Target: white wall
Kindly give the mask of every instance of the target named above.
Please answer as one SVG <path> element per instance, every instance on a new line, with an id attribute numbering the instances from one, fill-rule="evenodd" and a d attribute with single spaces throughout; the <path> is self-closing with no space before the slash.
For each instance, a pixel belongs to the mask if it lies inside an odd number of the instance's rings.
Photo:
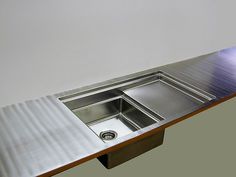
<path id="1" fill-rule="evenodd" d="M 0 106 L 59 92 L 124 75 L 192 57 L 234 45 L 236 41 L 236 26 L 235 19 L 236 13 L 235 8 L 236 0 L 135 0 L 19 0 L 0 0 Z"/>

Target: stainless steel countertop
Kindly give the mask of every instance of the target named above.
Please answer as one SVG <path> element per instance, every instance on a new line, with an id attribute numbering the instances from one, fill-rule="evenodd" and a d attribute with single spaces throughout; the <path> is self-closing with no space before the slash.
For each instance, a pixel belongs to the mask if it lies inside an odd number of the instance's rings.
<path id="1" fill-rule="evenodd" d="M 233 95 L 236 94 L 236 48 L 230 48 L 221 51 L 176 63 L 152 69 L 115 79 L 96 84 L 86 87 L 57 94 L 4 107 L 0 108 L 0 176 L 7 177 L 13 177 L 17 176 L 21 177 L 36 176 L 44 174 L 48 175 L 49 173 L 53 174 L 55 170 L 64 166 L 78 162 L 83 162 L 90 159 L 88 157 L 94 158 L 98 153 L 103 151 L 120 143 L 148 132 L 170 122 L 181 118 L 177 115 L 171 119 L 162 121 L 145 128 L 132 133 L 114 142 L 105 143 L 100 139 L 79 119 L 61 102 L 58 98 L 81 93 L 85 93 L 92 89 L 101 87 L 145 74 L 161 70 L 168 73 L 201 89 L 217 97 L 216 102 Z"/>

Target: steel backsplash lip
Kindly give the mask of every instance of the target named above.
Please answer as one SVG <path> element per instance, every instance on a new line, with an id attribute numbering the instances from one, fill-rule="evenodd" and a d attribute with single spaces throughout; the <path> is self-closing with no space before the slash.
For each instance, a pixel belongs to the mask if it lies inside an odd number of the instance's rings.
<path id="1" fill-rule="evenodd" d="M 184 81 L 174 77 L 174 76 L 168 73 L 161 70 L 161 67 L 157 67 L 159 68 L 152 69 L 146 71 L 147 73 L 142 74 L 143 72 L 121 77 L 103 82 L 91 85 L 83 88 L 72 90 L 66 93 L 56 94 L 55 96 L 60 100 L 63 102 L 67 102 L 71 100 L 77 99 L 99 93 L 114 89 L 119 89 L 123 91 L 129 90 L 129 88 L 125 90 L 125 87 L 151 78 L 156 77 L 156 78 L 164 81 L 164 79 L 171 80 L 171 82 L 175 82 L 178 85 L 180 85 L 188 90 L 197 94 L 203 97 L 209 101 L 210 101 L 217 98 L 213 95 L 198 88 L 193 85 L 191 85 Z M 147 80 L 147 84 L 149 83 Z"/>
<path id="2" fill-rule="evenodd" d="M 156 67 L 155 71 L 151 72 L 153 70 L 149 70 L 142 72 L 136 73 L 129 75 L 113 79 L 98 83 L 88 86 L 77 89 L 72 90 L 67 92 L 65 92 L 58 94 L 54 95 L 60 100 L 64 102 L 66 102 L 69 100 L 73 99 L 77 99 L 81 97 L 90 96 L 88 95 L 104 92 L 110 90 L 119 88 L 124 87 L 133 83 L 139 82 L 140 80 L 147 79 L 155 76 L 163 71 L 157 69 Z"/>

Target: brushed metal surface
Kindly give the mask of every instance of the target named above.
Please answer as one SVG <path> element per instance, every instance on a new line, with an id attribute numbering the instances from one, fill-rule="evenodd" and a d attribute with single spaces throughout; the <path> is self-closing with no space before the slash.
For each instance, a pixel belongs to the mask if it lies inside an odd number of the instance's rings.
<path id="1" fill-rule="evenodd" d="M 0 177 L 36 176 L 66 164 L 90 154 L 102 149 L 104 146 L 103 142 L 98 139 L 92 132 L 85 130 L 89 129 L 81 122 L 76 119 L 73 114 L 69 111 L 60 103 L 56 97 L 52 96 L 9 106 L 0 109 Z"/>
<path id="2" fill-rule="evenodd" d="M 99 102 L 95 102 L 89 105 L 76 108 L 74 105 L 69 105 L 73 107 L 68 107 L 71 111 L 89 127 L 93 132 L 99 136 L 101 132 L 109 130 L 115 131 L 117 134 L 117 138 L 122 137 L 139 129 L 146 127 L 155 123 L 160 120 L 156 119 L 147 113 L 142 109 L 138 107 L 124 96 L 118 96 L 120 97 L 115 97 L 107 100 L 103 100 Z M 67 102 L 64 104 L 68 106 Z M 114 142 L 117 139 L 113 139 Z"/>
<path id="3" fill-rule="evenodd" d="M 132 78 L 138 77 L 143 75 L 147 75 L 156 71 L 162 70 L 178 78 L 211 94 L 217 97 L 211 104 L 220 99 L 222 99 L 236 93 L 236 48 L 229 48 L 217 52 L 181 62 L 152 69 L 134 74 L 85 87 L 29 101 L 0 108 L 0 176 L 7 177 L 13 177 L 18 176 L 20 177 L 35 176 L 50 172 L 58 168 L 92 155 L 117 144 L 155 129 L 162 125 L 180 118 L 177 114 L 171 119 L 161 121 L 154 124 L 141 130 L 136 131 L 126 136 L 122 137 L 116 142 L 105 143 L 98 137 L 61 102 L 58 98 L 63 97 L 68 98 L 72 95 L 77 96 L 104 88 L 108 85 L 120 83 L 129 80 L 132 82 Z"/>
<path id="4" fill-rule="evenodd" d="M 164 73 L 159 73 L 159 77 L 155 81 L 126 90 L 124 93 L 145 107 L 159 115 L 165 119 L 169 119 L 173 117 L 179 116 L 183 116 L 194 110 L 199 108 L 202 104 L 207 103 L 215 99 L 215 96 L 211 95 L 196 88 L 187 85 L 186 83 L 179 81 L 175 78 L 168 76 Z"/>
<path id="5" fill-rule="evenodd" d="M 102 132 L 103 132 L 111 130 L 117 133 L 117 137 L 113 139 L 112 140 L 112 141 L 116 139 L 116 138 L 120 138 L 128 134 L 134 132 L 132 131 L 138 130 L 130 124 L 122 115 L 115 115 L 113 117 L 95 124 L 89 126 L 99 137 Z M 103 141 L 106 142 L 105 138 Z M 110 139 L 109 141 L 111 141 Z"/>

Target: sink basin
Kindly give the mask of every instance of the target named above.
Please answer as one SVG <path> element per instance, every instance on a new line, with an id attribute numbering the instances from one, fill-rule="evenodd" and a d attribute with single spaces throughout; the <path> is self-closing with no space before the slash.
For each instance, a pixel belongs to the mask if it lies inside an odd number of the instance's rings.
<path id="1" fill-rule="evenodd" d="M 72 100 L 64 103 L 75 115 L 79 118 L 105 143 L 112 141 L 127 135 L 135 131 L 143 128 L 153 124 L 162 120 L 163 118 L 148 111 L 144 109 L 130 100 L 128 96 L 122 95 L 122 92 L 115 93 L 111 91 L 112 92 L 108 92 L 96 94 L 86 97 Z M 117 150 L 101 156 L 97 158 L 105 167 L 109 169 L 121 164 L 147 151 L 159 146 L 163 143 L 164 135 L 164 129 L 154 135 L 148 136 L 128 145 Z"/>
<path id="2" fill-rule="evenodd" d="M 155 123 L 162 118 L 157 119 L 138 107 L 127 98 L 123 96 L 117 96 L 108 99 L 97 101 L 95 98 L 95 102 L 85 106 L 79 107 L 72 109 L 73 113 L 79 118 L 99 137 L 105 142 L 111 141 L 126 135 L 140 129 Z M 113 138 L 109 137 L 112 136 Z"/>

